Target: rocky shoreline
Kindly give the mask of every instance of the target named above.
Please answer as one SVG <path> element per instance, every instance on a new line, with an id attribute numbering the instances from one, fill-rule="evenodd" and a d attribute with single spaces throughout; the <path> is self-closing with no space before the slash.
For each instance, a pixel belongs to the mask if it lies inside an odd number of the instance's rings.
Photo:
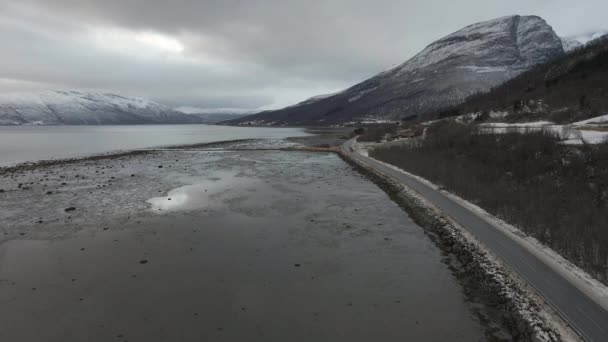
<path id="1" fill-rule="evenodd" d="M 444 255 L 417 224 L 383 192 L 334 153 L 287 149 L 294 144 L 279 141 L 256 141 L 193 149 L 165 149 L 138 156 L 92 160 L 0 175 L 1 194 L 0 259 L 0 320 L 7 323 L 0 328 L 0 339 L 14 341 L 107 341 L 120 336 L 131 341 L 238 341 L 299 340 L 334 341 L 338 340 L 359 341 L 400 339 L 415 341 L 485 341 L 485 324 L 470 307 L 465 291 L 444 261 Z M 326 143 L 308 139 L 310 147 Z"/>
<path id="2" fill-rule="evenodd" d="M 342 139 L 336 136 L 300 139 L 298 146 L 247 140 L 174 147 L 161 150 L 146 150 L 94 156 L 77 159 L 44 161 L 0 169 L 5 185 L 13 184 L 7 189 L 23 201 L 34 198 L 43 200 L 31 201 L 32 209 L 38 217 L 11 214 L 11 223 L 6 228 L 0 241 L 22 238 L 46 239 L 72 235 L 82 227 L 95 223 L 103 232 L 116 224 L 143 223 L 148 221 L 143 213 L 146 209 L 145 199 L 180 185 L 179 179 L 188 181 L 193 176 L 185 173 L 185 169 L 198 168 L 206 164 L 191 164 L 183 153 L 218 153 L 217 158 L 225 151 L 236 153 L 247 149 L 261 153 L 270 147 L 277 151 L 326 152 L 338 152 L 337 146 Z M 445 254 L 444 261 L 461 283 L 466 296 L 478 308 L 473 310 L 479 321 L 484 323 L 485 335 L 491 340 L 554 341 L 564 339 L 543 313 L 544 309 L 538 300 L 504 267 L 480 247 L 474 239 L 411 190 L 403 188 L 389 179 L 342 154 L 337 153 L 347 162 L 383 189 L 397 204 L 403 208 Z M 56 206 L 58 201 L 64 203 L 60 210 L 49 210 L 50 201 Z M 85 202 L 75 195 L 81 191 L 90 192 Z M 61 227 L 65 234 L 51 234 L 54 226 Z M 108 212 L 116 213 L 118 220 L 106 220 Z M 96 202 L 104 204 L 96 210 L 100 215 L 91 213 Z M 126 202 L 125 198 L 141 203 L 134 207 Z M 167 184 L 158 175 L 171 175 Z M 17 188 L 20 181 L 30 190 Z M 121 189 L 120 194 L 109 189 Z M 211 158 L 209 165 L 216 164 Z M 45 229 L 32 229 L 37 226 Z"/>
<path id="3" fill-rule="evenodd" d="M 415 222 L 426 230 L 436 243 L 448 256 L 446 261 L 452 265 L 453 272 L 462 283 L 468 295 L 490 309 L 493 318 L 500 320 L 509 331 L 515 341 L 557 341 L 568 340 L 572 337 L 560 334 L 563 328 L 550 321 L 543 305 L 520 280 L 503 265 L 480 246 L 475 239 L 414 191 L 397 183 L 390 178 L 366 166 L 344 153 L 340 153 L 341 158 L 353 166 L 384 190 L 399 205 L 410 215 Z M 492 336 L 492 331 L 486 332 Z"/>

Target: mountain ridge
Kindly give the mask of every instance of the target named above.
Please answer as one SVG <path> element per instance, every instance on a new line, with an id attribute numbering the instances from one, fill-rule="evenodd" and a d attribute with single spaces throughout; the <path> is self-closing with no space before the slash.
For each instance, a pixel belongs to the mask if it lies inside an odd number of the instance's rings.
<path id="1" fill-rule="evenodd" d="M 346 124 L 363 120 L 398 120 L 415 115 L 425 116 L 442 108 L 446 108 L 462 102 L 470 95 L 488 90 L 539 64 L 547 62 L 564 54 L 562 41 L 548 24 L 541 17 L 513 15 L 469 25 L 430 44 L 420 52 L 405 62 L 332 96 L 306 101 L 283 109 L 263 112 L 226 123 L 240 125 L 323 125 Z"/>
<path id="2" fill-rule="evenodd" d="M 139 97 L 129 97 L 107 92 L 48 90 L 36 92 L 0 94 L 0 125 L 91 125 L 114 124 L 177 124 L 202 123 L 201 119 L 172 109 L 152 101 Z"/>

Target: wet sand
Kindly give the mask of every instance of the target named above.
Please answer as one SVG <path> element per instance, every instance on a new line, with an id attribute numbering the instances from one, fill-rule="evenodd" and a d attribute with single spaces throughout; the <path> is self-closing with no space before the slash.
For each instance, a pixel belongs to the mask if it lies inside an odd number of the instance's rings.
<path id="1" fill-rule="evenodd" d="M 0 341 L 367 341 L 371 340 L 454 341 L 485 341 L 484 328 L 436 246 L 388 196 L 332 153 L 289 152 L 270 149 L 243 151 L 242 143 L 238 151 L 230 151 L 231 146 L 214 146 L 215 150 L 172 150 L 55 166 L 0 175 L 0 198 Z M 254 142 L 253 148 L 290 145 L 286 142 Z"/>

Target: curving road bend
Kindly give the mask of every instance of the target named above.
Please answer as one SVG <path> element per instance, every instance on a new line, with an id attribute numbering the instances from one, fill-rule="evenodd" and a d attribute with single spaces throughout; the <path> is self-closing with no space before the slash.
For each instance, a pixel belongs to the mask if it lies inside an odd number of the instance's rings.
<path id="1" fill-rule="evenodd" d="M 472 211 L 427 185 L 374 159 L 355 152 L 352 148 L 354 138 L 341 145 L 341 151 L 349 156 L 413 189 L 475 236 L 478 240 L 498 256 L 531 285 L 546 302 L 553 307 L 564 320 L 587 341 L 608 341 L 608 312 L 556 271 L 500 230 Z"/>

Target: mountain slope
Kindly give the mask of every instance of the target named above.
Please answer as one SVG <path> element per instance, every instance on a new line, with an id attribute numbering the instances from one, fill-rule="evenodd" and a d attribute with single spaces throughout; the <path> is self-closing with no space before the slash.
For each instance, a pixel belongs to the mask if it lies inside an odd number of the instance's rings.
<path id="1" fill-rule="evenodd" d="M 584 45 L 585 44 L 576 39 L 572 38 L 562 37 L 561 39 L 563 47 L 565 52 L 568 52 L 580 47 Z"/>
<path id="2" fill-rule="evenodd" d="M 469 97 L 465 102 L 450 109 L 446 114 L 457 115 L 473 113 L 483 114 L 478 120 L 491 120 L 493 116 L 499 116 L 510 122 L 519 122 L 543 120 L 547 120 L 559 123 L 569 123 L 608 114 L 608 35 L 595 39 L 581 47 L 549 63 L 544 64 L 523 73 L 486 93 Z"/>
<path id="3" fill-rule="evenodd" d="M 187 115 L 143 98 L 131 97 L 125 97 L 108 93 L 72 91 L 46 91 L 35 93 L 11 94 L 0 94 L 0 125 L 44 124 L 49 125 L 89 125 L 112 124 L 171 124 L 197 123 L 201 122 L 200 118 Z"/>
<path id="4" fill-rule="evenodd" d="M 202 123 L 209 124 L 213 124 L 229 120 L 237 119 L 246 116 L 246 114 L 240 114 L 218 113 L 193 113 L 189 115 L 200 119 Z"/>
<path id="5" fill-rule="evenodd" d="M 319 125 L 338 124 L 365 119 L 396 120 L 414 115 L 426 116 L 439 109 L 460 103 L 468 96 L 491 88 L 538 64 L 547 62 L 564 54 L 561 40 L 542 18 L 534 16 L 509 16 L 479 23 L 468 26 L 431 44 L 418 54 L 406 62 L 333 96 L 304 102 L 300 104 L 279 110 L 265 112 L 229 122 L 235 124 L 292 125 Z"/>

